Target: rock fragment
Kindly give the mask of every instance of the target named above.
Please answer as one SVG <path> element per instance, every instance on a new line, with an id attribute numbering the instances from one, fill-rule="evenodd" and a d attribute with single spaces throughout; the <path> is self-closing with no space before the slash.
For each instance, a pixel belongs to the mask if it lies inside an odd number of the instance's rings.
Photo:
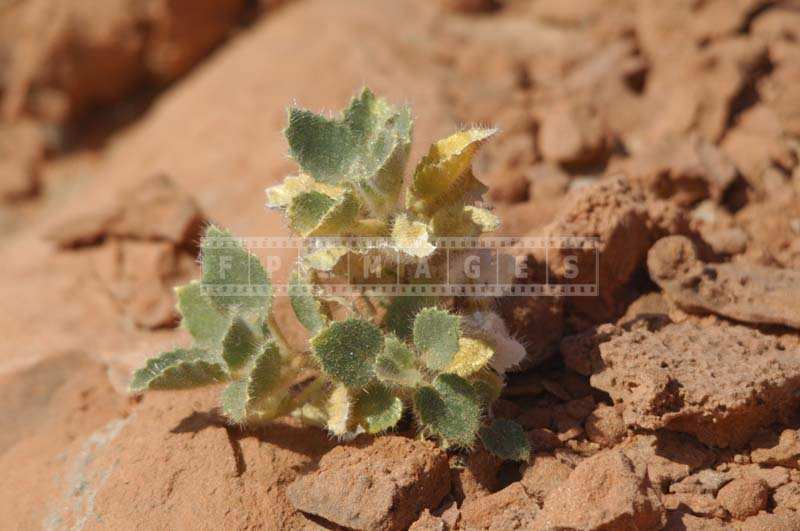
<path id="1" fill-rule="evenodd" d="M 767 485 L 763 480 L 751 478 L 741 478 L 732 481 L 720 489 L 717 499 L 724 508 L 730 513 L 733 518 L 741 520 L 754 515 L 767 507 L 769 496 L 769 489 Z"/>
<path id="2" fill-rule="evenodd" d="M 588 417 L 585 423 L 585 429 L 588 439 L 601 445 L 607 447 L 613 446 L 622 440 L 626 433 L 626 427 L 622 415 L 622 408 L 618 406 L 609 406 L 601 403 Z"/>
<path id="3" fill-rule="evenodd" d="M 516 482 L 500 491 L 465 504 L 461 511 L 463 529 L 479 531 L 502 531 L 525 530 L 535 528 L 535 519 L 539 509 L 534 499 L 529 496 L 521 482 Z"/>
<path id="4" fill-rule="evenodd" d="M 778 420 L 791 421 L 800 403 L 800 347 L 790 337 L 772 336 L 744 326 L 719 322 L 712 326 L 704 326 L 688 320 L 681 323 L 668 325 L 656 331 L 636 330 L 623 333 L 598 346 L 605 367 L 591 377 L 591 385 L 609 393 L 616 403 L 623 403 L 625 423 L 647 429 L 667 429 L 692 434 L 705 444 L 722 447 L 738 447 L 748 442 L 760 428 Z"/>
<path id="5" fill-rule="evenodd" d="M 430 443 L 393 436 L 378 437 L 367 446 L 337 446 L 320 460 L 319 469 L 294 481 L 286 490 L 290 502 L 297 509 L 345 527 L 361 530 L 398 530 L 406 528 L 417 519 L 422 510 L 436 508 L 450 490 L 450 475 L 446 454 Z"/>
<path id="6" fill-rule="evenodd" d="M 651 277 L 682 310 L 690 312 L 713 313 L 736 320 L 756 324 L 777 324 L 800 329 L 800 272 L 782 269 L 726 263 L 714 264 L 700 262 L 691 240 L 682 236 L 670 236 L 658 241 L 649 251 L 647 262 Z"/>
<path id="7" fill-rule="evenodd" d="M 624 529 L 653 530 L 662 528 L 666 522 L 665 510 L 658 494 L 651 484 L 645 471 L 639 468 L 619 450 L 609 450 L 587 459 L 578 465 L 566 481 L 548 496 L 533 528 L 538 529 L 564 528 L 593 530 L 608 529 Z"/>

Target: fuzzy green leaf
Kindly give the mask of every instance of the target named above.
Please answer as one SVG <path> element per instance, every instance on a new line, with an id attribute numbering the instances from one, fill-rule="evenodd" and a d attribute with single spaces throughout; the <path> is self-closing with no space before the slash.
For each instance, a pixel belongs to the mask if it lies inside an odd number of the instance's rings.
<path id="1" fill-rule="evenodd" d="M 409 153 L 412 122 L 409 108 L 398 110 L 382 99 L 377 98 L 367 88 L 352 100 L 340 118 L 332 120 L 305 110 L 294 108 L 289 109 L 289 123 L 285 132 L 290 148 L 290 154 L 298 163 L 303 171 L 319 182 L 333 184 L 346 180 L 355 184 L 374 212 L 386 212 L 397 199 L 402 184 L 403 170 Z"/>
<path id="2" fill-rule="evenodd" d="M 332 236 L 344 234 L 353 223 L 359 211 L 359 205 L 352 193 L 346 192 L 336 199 L 317 191 L 301 192 L 292 199 L 287 213 L 291 229 L 296 233 L 302 236 Z"/>
<path id="3" fill-rule="evenodd" d="M 325 373 L 348 387 L 361 387 L 367 385 L 374 375 L 374 360 L 383 348 L 383 336 L 379 328 L 369 322 L 358 319 L 349 319 L 342 321 L 338 321 L 331 324 L 311 340 L 314 354 L 319 361 Z"/>
<path id="4" fill-rule="evenodd" d="M 231 371 L 235 371 L 243 367 L 252 356 L 256 354 L 258 347 L 259 339 L 256 334 L 247 322 L 240 317 L 235 317 L 229 329 L 222 342 L 222 356 Z"/>
<path id="5" fill-rule="evenodd" d="M 414 396 L 414 406 L 420 421 L 422 425 L 436 435 L 443 439 L 445 443 L 463 447 L 467 447 L 472 444 L 480 424 L 481 407 L 479 399 L 473 387 L 469 382 L 454 374 L 441 374 L 434 381 L 432 386 L 425 386 L 418 388 Z"/>
<path id="6" fill-rule="evenodd" d="M 406 200 L 407 207 L 415 212 L 431 216 L 439 209 L 448 205 L 465 204 L 477 199 L 486 191 L 486 187 L 474 177 L 471 168 L 473 158 L 480 144 L 495 133 L 495 129 L 472 129 L 452 135 L 433 144 L 428 153 L 420 162 L 415 170 L 410 190 Z"/>
<path id="7" fill-rule="evenodd" d="M 223 365 L 212 358 L 206 351 L 199 349 L 175 349 L 148 360 L 145 367 L 136 371 L 130 385 L 130 391 L 136 393 L 146 390 L 180 390 L 201 387 L 226 381 L 229 376 Z"/>
<path id="8" fill-rule="evenodd" d="M 494 420 L 490 426 L 480 428 L 479 433 L 480 438 L 487 450 L 504 460 L 523 461 L 529 460 L 531 450 L 529 441 L 522 427 L 516 421 L 499 418 Z"/>
<path id="9" fill-rule="evenodd" d="M 246 374 L 240 379 L 234 382 L 223 392 L 222 399 L 223 410 L 227 417 L 238 423 L 242 423 L 254 417 L 260 417 L 260 420 L 271 420 L 278 412 L 278 407 L 286 395 L 283 388 L 282 362 L 279 350 L 275 342 L 271 341 L 264 346 L 259 354 L 250 362 Z"/>
<path id="10" fill-rule="evenodd" d="M 359 393 L 356 399 L 354 410 L 354 416 L 357 422 L 362 425 L 367 433 L 378 433 L 394 427 L 401 418 L 403 411 L 403 403 L 401 399 L 393 395 L 389 388 L 377 383 L 373 383 Z"/>
<path id="11" fill-rule="evenodd" d="M 181 324 L 192 336 L 198 346 L 213 347 L 219 345 L 226 334 L 231 325 L 231 316 L 221 312 L 212 304 L 210 299 L 203 291 L 201 284 L 195 280 L 189 284 L 175 289 L 178 301 L 177 306 L 182 318 Z"/>
<path id="12" fill-rule="evenodd" d="M 460 324 L 460 317 L 435 308 L 425 308 L 415 316 L 413 330 L 414 344 L 421 353 L 423 361 L 428 368 L 435 371 L 443 370 L 451 364 L 455 354 L 459 350 Z"/>
<path id="13" fill-rule="evenodd" d="M 319 300 L 312 295 L 306 292 L 304 288 L 310 285 L 309 279 L 297 271 L 294 271 L 290 280 L 290 302 L 294 312 L 301 324 L 314 335 L 324 327 L 328 320 L 326 316 L 323 312 L 323 308 Z"/>
<path id="14" fill-rule="evenodd" d="M 387 329 L 398 337 L 403 340 L 411 340 L 413 333 L 414 320 L 419 311 L 434 304 L 434 298 L 425 296 L 399 296 L 393 298 L 389 304 L 385 315 L 383 325 Z"/>
<path id="15" fill-rule="evenodd" d="M 376 361 L 376 374 L 379 379 L 387 384 L 413 387 L 419 384 L 422 380 L 422 376 L 414 363 L 414 354 L 409 347 L 395 336 L 391 335 L 385 338 L 385 343 L 383 352 L 379 355 Z"/>
<path id="16" fill-rule="evenodd" d="M 216 307 L 223 311 L 237 310 L 263 316 L 268 312 L 271 300 L 271 287 L 267 273 L 257 257 L 247 252 L 239 241 L 231 237 L 231 234 L 212 225 L 208 227 L 202 245 L 202 286 L 209 290 L 209 298 Z"/>

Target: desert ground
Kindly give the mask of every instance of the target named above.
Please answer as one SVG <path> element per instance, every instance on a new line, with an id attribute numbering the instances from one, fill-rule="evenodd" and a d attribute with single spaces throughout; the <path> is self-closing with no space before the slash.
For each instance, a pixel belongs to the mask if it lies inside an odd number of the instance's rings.
<path id="1" fill-rule="evenodd" d="M 0 529 L 531 530 L 800 530 L 800 2 L 787 0 L 0 0 L 0 471 Z M 148 357 L 189 337 L 178 325 L 173 287 L 196 277 L 199 230 L 210 221 L 243 235 L 288 235 L 284 220 L 264 208 L 263 190 L 295 170 L 282 134 L 288 104 L 325 112 L 338 109 L 364 84 L 393 103 L 411 105 L 415 116 L 414 161 L 437 139 L 471 124 L 500 128 L 473 165 L 507 236 L 586 236 L 600 239 L 597 297 L 507 297 L 494 303 L 529 353 L 524 370 L 513 374 L 492 413 L 523 425 L 533 450 L 528 463 L 500 462 L 478 446 L 470 452 L 445 451 L 404 431 L 342 443 L 321 430 L 285 420 L 255 431 L 227 425 L 216 411 L 219 390 L 128 395 L 131 373 Z M 530 252 L 530 279 L 567 277 L 566 255 Z M 297 329 L 284 300 L 279 302 L 278 321 Z"/>

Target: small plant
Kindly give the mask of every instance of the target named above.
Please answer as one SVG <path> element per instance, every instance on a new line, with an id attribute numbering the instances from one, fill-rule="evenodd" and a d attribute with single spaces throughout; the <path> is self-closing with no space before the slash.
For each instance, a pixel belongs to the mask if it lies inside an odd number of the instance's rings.
<path id="1" fill-rule="evenodd" d="M 422 437 L 435 437 L 444 447 L 469 447 L 480 437 L 486 448 L 504 459 L 527 459 L 529 448 L 523 429 L 511 420 L 491 419 L 491 404 L 501 395 L 505 370 L 521 361 L 525 349 L 509 335 L 502 320 L 483 301 L 469 300 L 460 304 L 460 313 L 452 312 L 453 300 L 416 296 L 344 298 L 314 290 L 327 278 L 341 274 L 346 255 L 357 259 L 367 251 L 333 246 L 304 254 L 291 278 L 289 293 L 294 314 L 311 335 L 307 350 L 299 353 L 284 338 L 272 314 L 272 286 L 259 260 L 226 231 L 210 225 L 201 245 L 203 279 L 176 289 L 182 325 L 194 338 L 193 348 L 172 350 L 152 359 L 133 376 L 131 392 L 192 388 L 227 382 L 221 401 L 223 414 L 234 423 L 252 426 L 290 415 L 345 439 L 364 433 L 379 433 L 394 428 L 411 409 Z M 336 120 L 293 107 L 285 134 L 300 173 L 267 190 L 267 206 L 283 210 L 293 233 L 303 237 L 379 237 L 388 244 L 380 251 L 405 258 L 382 263 L 383 272 L 413 282 L 402 262 L 425 259 L 433 269 L 445 267 L 432 238 L 443 236 L 478 236 L 497 227 L 500 222 L 490 211 L 475 204 L 486 190 L 471 172 L 472 160 L 481 143 L 494 134 L 492 129 L 468 129 L 436 142 L 415 168 L 409 186 L 404 186 L 404 171 L 411 144 L 412 122 L 409 108 L 396 108 L 364 89 Z"/>

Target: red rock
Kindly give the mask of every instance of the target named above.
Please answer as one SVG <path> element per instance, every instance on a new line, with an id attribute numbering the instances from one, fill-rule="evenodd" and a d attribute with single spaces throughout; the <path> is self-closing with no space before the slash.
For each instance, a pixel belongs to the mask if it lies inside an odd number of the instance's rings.
<path id="1" fill-rule="evenodd" d="M 639 468 L 646 469 L 649 478 L 653 485 L 666 491 L 671 484 L 681 481 L 695 471 L 712 464 L 715 456 L 704 446 L 692 438 L 685 435 L 666 431 L 660 431 L 652 435 L 639 434 L 625 441 L 618 447 Z"/>
<path id="2" fill-rule="evenodd" d="M 464 505 L 461 511 L 463 528 L 471 530 L 502 531 L 509 530 L 525 530 L 533 528 L 536 516 L 539 510 L 535 500 L 530 497 L 521 483 L 517 482 L 498 492 L 478 499 Z"/>
<path id="3" fill-rule="evenodd" d="M 796 531 L 800 530 L 800 521 L 795 513 L 791 512 L 784 514 L 771 514 L 762 512 L 757 515 L 751 517 L 740 523 L 736 527 L 737 531 Z"/>
<path id="4" fill-rule="evenodd" d="M 796 468 L 800 468 L 800 434 L 798 430 L 786 429 L 780 433 L 779 437 L 775 434 L 770 433 L 767 439 L 761 438 L 753 442 L 753 449 L 750 455 L 753 462 L 766 466 L 775 466 L 777 465 Z"/>
<path id="5" fill-rule="evenodd" d="M 588 439 L 606 447 L 611 447 L 618 443 L 624 438 L 627 431 L 622 416 L 621 408 L 616 406 L 608 406 L 604 404 L 600 404 L 588 417 L 585 424 L 585 429 Z"/>
<path id="6" fill-rule="evenodd" d="M 736 220 L 744 229 L 748 233 L 750 242 L 746 256 L 748 260 L 763 265 L 768 265 L 792 269 L 800 269 L 800 233 L 794 228 L 793 223 L 800 218 L 800 190 L 769 197 L 763 202 L 755 202 L 748 205 L 736 214 Z"/>
<path id="7" fill-rule="evenodd" d="M 681 205 L 690 205 L 707 198 L 720 202 L 724 193 L 737 176 L 736 168 L 728 157 L 708 140 L 697 135 L 678 138 L 665 138 L 635 153 L 633 157 L 610 167 L 609 173 L 622 172 L 632 180 L 640 182 L 655 197 L 672 200 Z"/>
<path id="8" fill-rule="evenodd" d="M 757 515 L 760 510 L 766 509 L 768 503 L 770 491 L 767 485 L 763 480 L 742 478 L 733 480 L 722 488 L 717 495 L 717 499 L 724 508 L 730 513 L 733 518 L 742 520 L 749 516 Z"/>
<path id="9" fill-rule="evenodd" d="M 411 440 L 401 437 L 383 436 L 362 447 L 338 446 L 323 457 L 317 470 L 299 478 L 286 489 L 288 499 L 296 509 L 349 528 L 368 530 L 397 530 L 406 528 L 417 519 L 423 508 L 433 509 L 438 506 L 450 489 L 450 476 L 446 455 L 431 443 Z"/>
<path id="10" fill-rule="evenodd" d="M 649 429 L 665 428 L 692 434 L 706 444 L 723 447 L 738 447 L 746 443 L 761 427 L 781 418 L 790 419 L 800 402 L 800 359 L 797 346 L 786 339 L 774 337 L 743 326 L 720 323 L 705 327 L 688 321 L 681 323 L 668 325 L 655 332 L 641 330 L 626 332 L 601 344 L 599 350 L 606 367 L 590 378 L 592 385 L 609 393 L 615 401 L 624 403 L 623 416 L 627 424 Z"/>
<path id="11" fill-rule="evenodd" d="M 790 146 L 784 136 L 783 128 L 778 117 L 773 110 L 763 104 L 752 107 L 740 115 L 734 128 L 727 133 L 721 144 L 721 148 L 734 163 L 749 184 L 762 194 L 766 191 L 764 179 L 764 173 L 775 165 L 785 168 L 793 167 L 793 156 Z"/>
<path id="12" fill-rule="evenodd" d="M 201 5 L 194 2 L 156 0 L 145 5 L 129 0 L 116 0 L 97 9 L 78 1 L 59 2 L 55 7 L 46 0 L 28 2 L 11 14 L 14 23 L 10 25 L 16 38 L 8 45 L 9 67 L 9 85 L 4 104 L 6 113 L 12 115 L 27 111 L 47 120 L 59 122 L 84 111 L 91 106 L 113 103 L 126 96 L 148 80 L 171 81 L 183 74 L 217 44 L 238 21 L 245 6 L 244 0 L 204 0 Z"/>
<path id="13" fill-rule="evenodd" d="M 566 297 L 567 307 L 584 314 L 594 322 L 607 321 L 620 313 L 626 298 L 621 292 L 644 261 L 647 251 L 654 241 L 664 234 L 664 226 L 670 216 L 662 209 L 667 207 L 647 200 L 642 190 L 621 177 L 604 180 L 572 195 L 562 213 L 544 232 L 551 237 L 575 236 L 600 239 L 595 245 L 587 241 L 578 248 L 562 248 L 550 250 L 546 258 L 542 252 L 536 255 L 539 261 L 549 265 L 551 282 L 598 285 L 599 297 Z"/>
<path id="14" fill-rule="evenodd" d="M 546 454 L 535 455 L 530 464 L 524 466 L 521 482 L 526 492 L 535 499 L 537 503 L 541 506 L 548 495 L 568 478 L 574 468 L 556 458 Z"/>
<path id="15" fill-rule="evenodd" d="M 666 524 L 665 511 L 658 494 L 651 485 L 645 472 L 637 469 L 631 461 L 619 450 L 611 450 L 587 459 L 578 466 L 564 483 L 549 494 L 534 524 L 534 528 L 573 528 L 590 530 L 611 529 L 637 529 L 641 530 L 658 529 Z"/>
<path id="16" fill-rule="evenodd" d="M 566 102 L 546 109 L 541 119 L 538 142 L 541 153 L 545 160 L 565 164 L 584 164 L 600 161 L 606 156 L 613 144 L 607 127 L 598 111 L 590 105 L 576 104 Z"/>
<path id="17" fill-rule="evenodd" d="M 705 313 L 709 312 L 740 321 L 758 324 L 778 324 L 800 329 L 800 272 L 780 269 L 734 264 L 709 264 L 700 261 L 690 240 L 682 236 L 671 236 L 658 241 L 649 251 L 647 262 L 651 278 L 664 290 L 668 298 L 677 304 L 684 311 Z"/>
<path id="18" fill-rule="evenodd" d="M 774 491 L 772 497 L 776 506 L 782 508 L 800 512 L 800 483 L 792 482 L 779 487 Z"/>
<path id="19" fill-rule="evenodd" d="M 463 464 L 453 463 L 451 470 L 454 496 L 460 504 L 466 499 L 470 500 L 484 496 L 496 491 L 500 484 L 499 474 L 502 461 L 483 449 L 477 449 L 467 455 Z"/>

